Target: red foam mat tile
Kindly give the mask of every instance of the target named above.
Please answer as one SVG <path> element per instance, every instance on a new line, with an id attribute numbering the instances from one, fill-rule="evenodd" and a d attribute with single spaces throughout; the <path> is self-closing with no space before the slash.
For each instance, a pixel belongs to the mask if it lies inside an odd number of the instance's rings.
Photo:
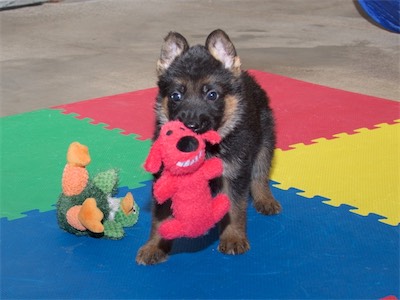
<path id="1" fill-rule="evenodd" d="M 346 132 L 351 135 L 356 128 L 371 128 L 380 123 L 391 123 L 400 116 L 400 108 L 399 103 L 384 99 L 345 91 L 314 84 L 274 74 L 254 70 L 250 70 L 250 72 L 267 92 L 271 99 L 271 105 L 276 115 L 278 141 L 276 146 L 284 150 L 290 149 L 290 145 L 299 143 L 310 144 L 313 139 L 324 137 L 330 139 L 334 134 Z M 154 115 L 153 110 L 157 88 L 143 90 L 53 107 L 57 109 L 63 109 L 65 114 L 72 113 L 78 114 L 77 118 L 91 118 L 94 123 L 106 123 L 110 129 L 118 128 L 123 130 L 122 134 L 129 134 L 133 133 L 139 135 L 138 139 L 151 139 L 154 128 Z"/>
<path id="2" fill-rule="evenodd" d="M 373 129 L 375 124 L 386 123 L 392 124 L 394 120 L 400 117 L 400 106 L 398 102 L 376 97 L 346 91 L 327 87 L 273 74 L 252 70 L 250 72 L 267 92 L 271 99 L 271 105 L 276 115 L 278 139 L 277 147 L 287 151 L 290 145 L 300 143 L 309 144 L 314 139 L 324 137 L 330 139 L 334 134 L 343 133 L 353 134 L 355 129 L 364 128 Z"/>

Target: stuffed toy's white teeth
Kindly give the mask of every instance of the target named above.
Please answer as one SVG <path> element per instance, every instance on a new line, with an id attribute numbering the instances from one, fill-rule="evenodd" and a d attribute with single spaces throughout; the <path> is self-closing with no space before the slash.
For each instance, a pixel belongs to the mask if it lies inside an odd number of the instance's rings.
<path id="1" fill-rule="evenodd" d="M 180 161 L 176 163 L 176 166 L 181 167 L 188 167 L 194 164 L 199 161 L 199 160 L 203 155 L 203 151 L 201 151 L 192 159 L 190 159 L 182 162 Z"/>

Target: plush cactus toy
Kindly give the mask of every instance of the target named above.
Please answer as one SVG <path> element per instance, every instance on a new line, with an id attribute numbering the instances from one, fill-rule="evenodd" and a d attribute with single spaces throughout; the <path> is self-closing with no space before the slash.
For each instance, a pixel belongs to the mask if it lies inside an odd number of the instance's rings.
<path id="1" fill-rule="evenodd" d="M 131 193 L 127 193 L 122 199 L 114 197 L 117 191 L 118 177 L 118 173 L 114 168 L 100 173 L 91 179 L 86 168 L 91 159 L 89 153 L 88 147 L 77 142 L 73 142 L 69 147 L 67 154 L 67 163 L 64 169 L 62 179 L 62 192 L 57 202 L 57 216 L 59 227 L 68 232 L 77 235 L 87 235 L 97 237 L 102 237 L 112 239 L 122 239 L 125 233 L 123 228 L 132 226 L 137 222 L 139 214 L 139 208 L 135 202 Z"/>

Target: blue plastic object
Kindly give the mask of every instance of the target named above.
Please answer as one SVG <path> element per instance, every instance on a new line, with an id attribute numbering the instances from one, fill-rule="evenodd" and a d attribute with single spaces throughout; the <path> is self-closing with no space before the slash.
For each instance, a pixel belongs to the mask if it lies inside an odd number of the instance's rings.
<path id="1" fill-rule="evenodd" d="M 371 18 L 377 23 L 386 29 L 393 32 L 400 33 L 400 0 L 358 0 L 361 7 L 368 15 Z"/>

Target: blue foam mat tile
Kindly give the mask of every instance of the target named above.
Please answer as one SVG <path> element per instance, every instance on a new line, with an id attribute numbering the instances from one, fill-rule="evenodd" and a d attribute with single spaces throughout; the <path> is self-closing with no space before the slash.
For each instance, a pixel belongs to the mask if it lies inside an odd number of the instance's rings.
<path id="1" fill-rule="evenodd" d="M 252 249 L 244 255 L 226 256 L 217 251 L 218 241 L 215 229 L 206 236 L 196 241 L 178 240 L 168 261 L 157 266 L 138 266 L 135 262 L 136 251 L 148 238 L 151 213 L 149 203 L 151 182 L 143 187 L 131 190 L 141 209 L 139 221 L 134 227 L 126 229 L 126 236 L 121 240 L 116 241 L 75 236 L 58 229 L 55 211 L 43 212 L 29 212 L 28 217 L 11 221 L 1 218 L 1 298 L 36 298 L 127 299 L 183 299 L 296 299 L 361 298 L 376 299 L 389 295 L 399 295 L 399 228 L 377 222 L 374 218 L 362 217 L 348 212 L 348 207 L 335 208 L 322 203 L 318 198 L 308 199 L 297 195 L 295 190 L 282 191 L 273 187 L 273 193 L 282 203 L 283 211 L 280 215 L 267 217 L 259 214 L 250 205 L 248 211 L 248 234 Z M 119 194 L 124 195 L 130 189 L 122 187 Z"/>

